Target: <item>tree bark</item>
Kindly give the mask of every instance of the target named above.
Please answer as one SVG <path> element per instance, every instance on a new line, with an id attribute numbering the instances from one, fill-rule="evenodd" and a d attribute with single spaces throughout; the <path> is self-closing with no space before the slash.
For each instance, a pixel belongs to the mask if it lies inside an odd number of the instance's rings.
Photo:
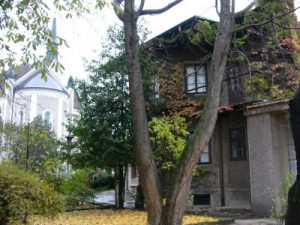
<path id="1" fill-rule="evenodd" d="M 156 166 L 154 161 L 150 142 L 150 138 L 147 121 L 145 102 L 142 84 L 141 71 L 139 60 L 139 39 L 137 33 L 137 22 L 138 16 L 135 12 L 134 6 L 135 0 L 125 0 L 124 18 L 125 40 L 127 60 L 127 65 L 129 77 L 130 95 L 132 112 L 134 139 L 134 146 L 136 157 L 136 161 L 141 182 L 142 189 L 144 194 L 147 207 L 148 219 L 148 223 L 152 225 L 157 225 L 159 222 L 162 209 L 160 202 L 161 197 L 159 180 Z"/>
<path id="2" fill-rule="evenodd" d="M 124 167 L 120 165 L 116 170 L 115 186 L 115 205 L 117 209 L 121 209 L 124 208 L 125 189 L 125 182 Z"/>
<path id="3" fill-rule="evenodd" d="M 290 189 L 288 195 L 288 206 L 286 218 L 286 225 L 299 225 L 300 223 L 300 213 L 299 215 L 300 209 L 300 87 L 299 87 L 297 92 L 293 99 L 290 102 L 290 120 L 295 149 L 296 153 L 297 167 L 297 175 L 296 180 L 292 187 Z"/>
<path id="4" fill-rule="evenodd" d="M 220 22 L 216 39 L 210 67 L 211 74 L 208 89 L 208 95 L 203 113 L 190 140 L 184 153 L 181 158 L 174 182 L 168 198 L 166 206 L 164 206 L 160 225 L 181 225 L 190 189 L 192 177 L 192 171 L 198 160 L 203 150 L 208 143 L 213 132 L 216 123 L 220 101 L 221 86 L 227 60 L 227 56 L 231 39 L 234 21 L 234 14 L 231 9 L 231 0 L 222 0 L 221 3 Z"/>

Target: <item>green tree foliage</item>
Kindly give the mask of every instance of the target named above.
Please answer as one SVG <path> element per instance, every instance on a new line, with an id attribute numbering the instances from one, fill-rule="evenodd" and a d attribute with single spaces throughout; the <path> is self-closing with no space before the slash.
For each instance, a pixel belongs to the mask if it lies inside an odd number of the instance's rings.
<path id="1" fill-rule="evenodd" d="M 1 146 L 1 152 L 9 159 L 10 159 L 21 167 L 25 169 L 26 168 L 30 171 L 39 174 L 42 179 L 48 180 L 52 182 L 57 181 L 56 178 L 58 178 L 58 172 L 62 170 L 62 162 L 59 157 L 58 144 L 56 137 L 51 128 L 50 124 L 43 120 L 41 116 L 38 116 L 29 124 L 24 127 L 9 123 L 4 124 L 4 125 L 0 130 L 0 132 L 4 140 L 4 145 Z"/>
<path id="2" fill-rule="evenodd" d="M 99 167 L 103 169 L 113 170 L 115 173 L 115 178 L 122 187 L 118 189 L 122 192 L 121 196 L 124 196 L 125 178 L 125 171 L 128 165 L 133 162 L 131 127 L 131 114 L 129 110 L 128 87 L 126 77 L 119 73 L 114 73 L 106 74 L 100 69 L 97 73 L 93 74 L 89 77 L 89 81 L 81 81 L 77 83 L 77 89 L 80 95 L 80 99 L 83 107 L 80 117 L 73 120 L 68 129 L 71 134 L 77 138 L 73 144 L 76 150 L 69 155 L 69 161 L 75 168 L 90 167 Z M 121 208 L 124 203 L 121 203 Z"/>
<path id="3" fill-rule="evenodd" d="M 29 173 L 25 171 L 10 163 L 4 163 L 0 165 L 0 224 L 4 225 L 8 224 L 11 220 L 19 220 L 22 222 L 26 222 L 28 214 L 53 215 L 63 211 L 64 209 L 64 202 L 60 195 L 50 186 L 45 182 L 39 180 L 38 176 Z"/>
<path id="4" fill-rule="evenodd" d="M 118 188 L 122 193 L 120 195 L 124 196 L 125 178 L 126 167 L 134 162 L 133 157 L 133 152 L 131 126 L 132 119 L 130 109 L 129 96 L 128 77 L 125 58 L 124 34 L 122 27 L 114 26 L 108 29 L 107 36 L 107 40 L 104 44 L 98 60 L 95 60 L 87 64 L 87 70 L 90 72 L 89 81 L 77 81 L 75 87 L 79 94 L 83 109 L 79 118 L 75 118 L 70 124 L 68 129 L 71 134 L 77 138 L 73 145 L 78 150 L 69 155 L 70 163 L 76 167 L 81 168 L 85 166 L 94 167 L 100 167 L 101 169 L 114 170 L 116 183 L 122 185 Z M 140 56 L 144 66 L 143 71 L 145 75 L 144 84 L 149 102 L 153 99 L 153 72 L 155 67 L 151 61 L 151 55 L 147 54 L 146 47 Z M 141 34 L 145 39 L 147 32 L 142 26 L 140 28 Z M 65 149 L 69 149 L 68 144 Z"/>
<path id="5" fill-rule="evenodd" d="M 153 149 L 157 165 L 160 170 L 171 170 L 176 168 L 179 159 L 186 145 L 186 139 L 189 134 L 186 119 L 177 115 L 172 116 L 154 117 L 149 123 L 151 136 L 151 140 L 154 144 Z"/>
<path id="6" fill-rule="evenodd" d="M 128 165 L 133 162 L 132 140 L 131 127 L 131 117 L 129 101 L 128 79 L 124 65 L 124 53 L 123 34 L 119 28 L 115 27 L 108 30 L 108 44 L 103 46 L 103 51 L 100 55 L 100 59 L 92 61 L 87 67 L 90 72 L 89 80 L 85 81 L 77 81 L 75 87 L 79 94 L 83 108 L 80 117 L 74 119 L 68 127 L 69 132 L 77 139 L 73 144 L 76 150 L 69 154 L 69 161 L 75 168 L 91 167 L 105 169 L 114 171 L 116 183 L 120 185 L 119 190 L 119 194 L 121 201 L 120 206 L 121 208 L 124 195 L 125 179 L 125 172 Z M 68 144 L 65 148 L 68 149 Z"/>
<path id="7" fill-rule="evenodd" d="M 120 165 L 125 165 L 132 161 L 131 152 L 132 147 L 131 128 L 131 119 L 129 109 L 128 92 L 127 81 L 119 74 L 92 74 L 89 81 L 81 81 L 77 82 L 77 89 L 80 95 L 80 98 L 83 109 L 79 118 L 75 118 L 68 127 L 69 132 L 78 139 L 73 143 L 79 151 L 72 152 L 70 161 L 73 166 L 81 168 L 87 166 L 106 168 L 114 168 Z"/>
<path id="8" fill-rule="evenodd" d="M 189 134 L 186 119 L 175 114 L 171 116 L 153 117 L 149 123 L 152 146 L 153 151 L 156 165 L 157 165 L 159 178 L 162 185 L 162 196 L 166 197 L 169 191 L 172 186 L 172 180 L 175 174 L 176 169 L 178 165 L 180 157 L 186 146 L 186 140 Z"/>
<path id="9" fill-rule="evenodd" d="M 19 1 L 15 0 L 5 0 L 0 2 L 0 47 L 1 51 L 0 64 L 0 71 L 2 74 L 6 68 L 17 68 L 16 58 L 20 56 L 22 57 L 18 60 L 24 63 L 30 63 L 37 68 L 42 68 L 44 74 L 45 74 L 45 70 L 48 65 L 49 58 L 46 54 L 46 49 L 54 56 L 58 56 L 57 45 L 67 45 L 67 43 L 62 37 L 55 37 L 51 30 L 51 26 L 50 11 L 57 10 L 65 13 L 66 18 L 70 18 L 75 15 L 80 15 L 89 11 L 87 6 L 80 0 L 72 0 L 71 2 L 60 0 L 55 0 L 46 2 L 41 0 L 23 0 Z M 97 0 L 94 7 L 102 8 L 105 4 L 105 0 Z M 57 70 L 64 67 L 58 62 L 54 62 L 51 66 Z M 42 52 L 42 54 L 38 54 L 37 52 Z"/>

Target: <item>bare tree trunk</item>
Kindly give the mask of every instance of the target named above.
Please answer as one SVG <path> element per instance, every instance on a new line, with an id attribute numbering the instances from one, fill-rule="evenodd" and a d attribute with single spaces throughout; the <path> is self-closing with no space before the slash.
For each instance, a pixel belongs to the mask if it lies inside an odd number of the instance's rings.
<path id="1" fill-rule="evenodd" d="M 125 189 L 125 182 L 124 167 L 120 165 L 116 170 L 115 186 L 115 205 L 117 209 L 121 209 L 124 208 Z"/>
<path id="2" fill-rule="evenodd" d="M 134 146 L 136 157 L 136 161 L 139 171 L 139 175 L 142 177 L 141 182 L 142 189 L 144 194 L 147 207 L 148 217 L 148 223 L 152 225 L 157 225 L 159 222 L 162 209 L 160 201 L 161 197 L 159 180 L 156 166 L 153 158 L 147 121 L 145 102 L 144 97 L 139 59 L 139 39 L 137 33 L 137 22 L 138 16 L 135 12 L 134 5 L 135 7 L 134 0 L 125 1 L 124 19 L 125 39 L 128 71 L 129 77 L 130 94 L 131 102 L 133 123 L 134 139 Z"/>
<path id="3" fill-rule="evenodd" d="M 210 69 L 211 73 L 208 90 L 208 94 L 204 111 L 190 140 L 179 164 L 179 168 L 176 174 L 173 187 L 170 192 L 169 198 L 167 199 L 167 203 L 163 210 L 161 225 L 181 225 L 190 189 L 192 177 L 192 171 L 198 160 L 203 150 L 207 145 L 212 134 L 216 123 L 220 101 L 221 86 L 227 60 L 227 56 L 231 39 L 234 20 L 234 15 L 231 9 L 231 0 L 221 0 L 221 7 L 220 22 L 215 44 Z"/>
<path id="4" fill-rule="evenodd" d="M 288 195 L 288 206 L 286 218 L 286 225 L 299 225 L 300 223 L 300 168 L 300 87 L 299 87 L 297 92 L 293 99 L 291 100 L 290 105 L 290 119 L 292 131 L 294 142 L 296 154 L 297 166 L 297 177 L 295 182 L 291 188 L 290 189 Z"/>

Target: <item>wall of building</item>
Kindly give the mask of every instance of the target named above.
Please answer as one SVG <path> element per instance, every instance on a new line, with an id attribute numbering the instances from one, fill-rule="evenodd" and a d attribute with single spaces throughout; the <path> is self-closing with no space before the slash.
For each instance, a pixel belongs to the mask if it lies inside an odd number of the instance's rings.
<path id="1" fill-rule="evenodd" d="M 248 110 L 247 115 L 247 128 L 249 146 L 250 168 L 251 192 L 251 200 L 253 212 L 257 215 L 264 216 L 269 215 L 272 207 L 272 195 L 278 191 L 280 185 L 288 171 L 289 167 L 288 158 L 288 141 L 286 129 L 287 123 L 288 123 L 286 115 L 281 111 L 276 111 L 274 107 L 270 106 L 271 107 L 264 107 L 262 110 L 255 108 Z"/>
<path id="2" fill-rule="evenodd" d="M 246 158 L 242 160 L 231 160 L 229 133 L 231 129 L 238 128 L 246 128 L 246 120 L 241 110 L 237 112 L 225 112 L 221 118 L 221 136 L 222 144 L 223 162 L 224 184 L 225 202 L 225 206 L 231 207 L 248 208 L 250 207 L 250 188 L 249 165 L 249 159 L 247 145 L 247 141 L 245 144 L 245 148 Z M 245 139 L 246 142 L 246 136 Z"/>
<path id="3" fill-rule="evenodd" d="M 199 167 L 205 168 L 209 171 L 202 175 L 193 177 L 191 189 L 191 195 L 210 195 L 210 207 L 215 208 L 221 206 L 221 202 L 220 179 L 220 160 L 219 155 L 220 157 L 219 150 L 219 130 L 216 128 L 210 141 L 211 155 L 211 163 L 207 164 L 197 165 Z M 202 207 L 206 205 L 193 205 L 193 201 L 190 204 L 194 210 Z"/>
<path id="4" fill-rule="evenodd" d="M 246 153 L 247 155 L 245 160 L 237 161 L 230 160 L 230 154 L 229 131 L 232 128 L 246 127 L 246 120 L 242 112 L 229 112 L 220 116 L 211 140 L 211 157 L 212 161 L 211 164 L 200 166 L 208 169 L 208 173 L 205 174 L 198 177 L 193 177 L 192 188 L 192 194 L 199 194 L 201 195 L 210 194 L 210 206 L 213 208 L 224 206 L 234 208 L 250 208 L 250 184 L 248 152 L 246 147 Z M 193 210 L 198 207 L 193 205 Z"/>

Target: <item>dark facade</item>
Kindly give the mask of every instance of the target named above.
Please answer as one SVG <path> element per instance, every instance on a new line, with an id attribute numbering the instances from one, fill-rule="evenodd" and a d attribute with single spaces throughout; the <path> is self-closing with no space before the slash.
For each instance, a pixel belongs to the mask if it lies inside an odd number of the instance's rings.
<path id="1" fill-rule="evenodd" d="M 209 145 L 202 154 L 197 167 L 207 168 L 207 172 L 193 179 L 189 209 L 196 210 L 202 207 L 211 207 L 248 208 L 258 215 L 269 215 L 272 204 L 272 196 L 278 189 L 285 176 L 289 172 L 294 172 L 295 162 L 287 110 L 289 98 L 276 101 L 259 101 L 245 92 L 245 86 L 250 75 L 246 66 L 238 64 L 227 65 L 227 70 L 222 85 L 221 107 L 226 106 L 219 114 L 217 124 Z M 209 43 L 200 43 L 196 46 L 191 46 L 182 35 L 175 45 L 165 41 L 191 27 L 198 21 L 205 21 L 215 25 L 215 22 L 198 17 L 192 17 L 155 38 L 151 41 L 154 46 L 156 57 L 168 61 L 169 67 L 173 65 L 179 65 L 182 76 L 182 81 L 177 83 L 181 101 L 195 100 L 205 97 L 210 75 L 209 66 L 212 47 Z"/>

